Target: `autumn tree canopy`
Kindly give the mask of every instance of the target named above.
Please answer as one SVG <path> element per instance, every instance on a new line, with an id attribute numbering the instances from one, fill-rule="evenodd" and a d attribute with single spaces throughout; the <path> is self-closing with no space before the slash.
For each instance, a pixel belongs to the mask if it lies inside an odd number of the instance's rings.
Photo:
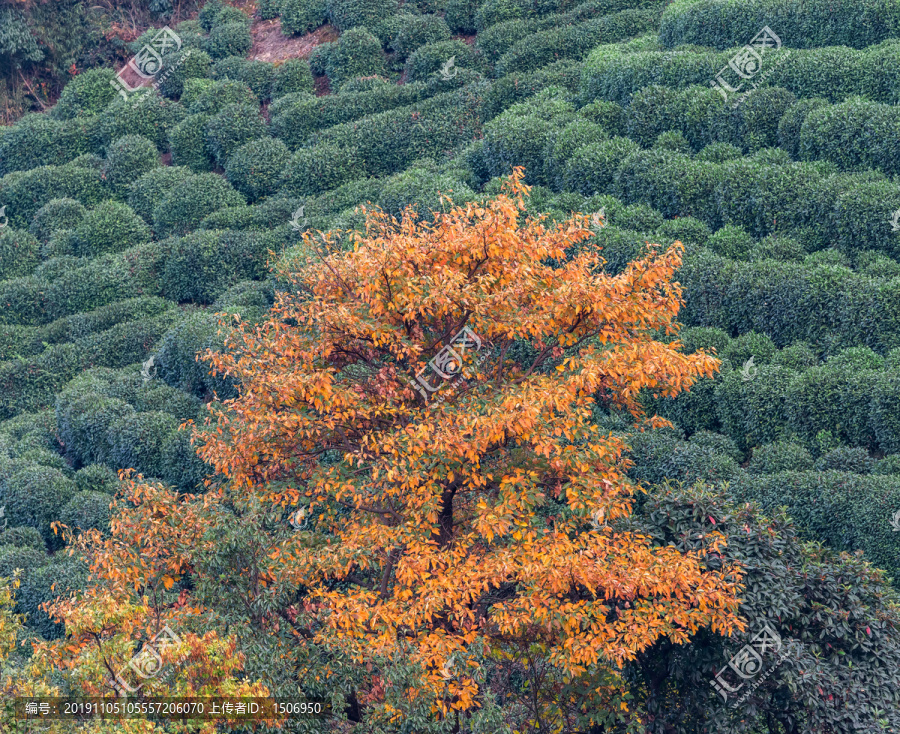
<path id="1" fill-rule="evenodd" d="M 269 320 L 251 329 L 238 322 L 223 354 L 207 354 L 215 371 L 239 382 L 239 397 L 210 406 L 217 418 L 195 433 L 200 455 L 219 472 L 207 495 L 174 499 L 158 486 L 133 492 L 113 539 L 84 544 L 101 576 L 124 589 L 167 591 L 190 575 L 192 588 L 208 591 L 224 575 L 210 560 L 229 525 L 221 519 L 229 512 L 260 535 L 255 554 L 243 554 L 226 573 L 240 579 L 227 593 L 246 594 L 247 615 L 255 623 L 290 629 L 298 647 L 338 650 L 349 660 L 404 659 L 420 671 L 418 679 L 400 698 L 425 700 L 436 718 L 477 709 L 485 692 L 485 661 L 534 672 L 535 716 L 563 716 L 571 705 L 592 718 L 627 710 L 616 670 L 661 637 L 681 645 L 702 627 L 724 635 L 745 628 L 736 612 L 740 570 L 730 565 L 707 571 L 701 556 L 721 550 L 723 539 L 712 531 L 702 551 L 685 552 L 609 526 L 631 512 L 632 493 L 622 441 L 594 424 L 597 409 L 626 411 L 642 422 L 641 390 L 671 397 L 717 369 L 717 359 L 702 352 L 686 355 L 657 337 L 675 332 L 681 292 L 672 278 L 681 261 L 681 243 L 661 252 L 654 248 L 618 276 L 606 274 L 585 215 L 557 224 L 523 215 L 528 189 L 518 168 L 497 197 L 483 204 L 448 205 L 429 222 L 408 211 L 399 223 L 378 210 L 367 212 L 367 233 L 306 235 L 308 260 L 279 274 L 292 285 L 279 295 Z M 291 516 L 272 529 L 272 512 Z M 181 591 L 181 605 L 190 605 L 191 591 Z"/>

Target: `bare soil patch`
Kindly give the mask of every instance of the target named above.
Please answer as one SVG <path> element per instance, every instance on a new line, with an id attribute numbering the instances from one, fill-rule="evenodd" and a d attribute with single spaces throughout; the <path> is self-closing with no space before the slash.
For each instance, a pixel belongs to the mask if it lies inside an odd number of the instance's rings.
<path id="1" fill-rule="evenodd" d="M 332 25 L 324 25 L 312 33 L 296 37 L 287 37 L 281 34 L 280 20 L 278 18 L 254 23 L 251 29 L 253 44 L 249 55 L 251 59 L 268 62 L 275 62 L 295 58 L 307 58 L 315 47 L 326 42 L 337 40 L 339 33 Z"/>

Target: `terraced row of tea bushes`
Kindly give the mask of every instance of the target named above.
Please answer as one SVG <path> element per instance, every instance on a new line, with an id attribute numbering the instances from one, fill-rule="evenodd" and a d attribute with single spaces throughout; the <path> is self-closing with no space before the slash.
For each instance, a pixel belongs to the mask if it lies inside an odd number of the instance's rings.
<path id="1" fill-rule="evenodd" d="M 840 102 L 847 96 L 860 95 L 872 101 L 893 104 L 900 102 L 900 68 L 900 41 L 886 40 L 880 44 L 859 50 L 842 46 L 807 49 L 770 49 L 763 54 L 760 72 L 750 78 L 753 84 L 785 88 L 799 98 L 821 97 L 833 103 Z M 722 52 L 698 46 L 683 46 L 668 51 L 659 48 L 653 36 L 646 36 L 631 44 L 610 44 L 597 46 L 585 60 L 580 94 L 582 104 L 598 100 L 614 101 L 626 106 L 634 94 L 652 84 L 679 89 L 694 85 L 708 86 L 741 49 L 736 47 Z M 737 90 L 741 94 L 749 89 L 749 84 Z"/>
<path id="2" fill-rule="evenodd" d="M 667 47 L 690 44 L 727 48 L 747 44 L 765 26 L 770 27 L 786 45 L 796 48 L 810 48 L 834 45 L 863 48 L 900 35 L 900 8 L 894 0 L 865 0 L 861 2 L 812 0 L 797 6 L 773 0 L 748 0 L 739 2 L 735 0 L 674 0 L 666 9 L 660 28 L 660 40 Z"/>

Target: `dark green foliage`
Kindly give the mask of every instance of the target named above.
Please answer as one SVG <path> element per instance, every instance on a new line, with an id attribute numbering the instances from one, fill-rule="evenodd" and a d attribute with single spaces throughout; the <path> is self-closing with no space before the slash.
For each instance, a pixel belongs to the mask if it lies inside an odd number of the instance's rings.
<path id="1" fill-rule="evenodd" d="M 280 8 L 280 21 L 282 33 L 286 35 L 302 35 L 312 31 L 324 24 L 327 19 L 327 0 L 279 0 Z"/>
<path id="2" fill-rule="evenodd" d="M 169 385 L 197 396 L 202 397 L 214 391 L 222 400 L 235 394 L 234 383 L 230 379 L 209 374 L 211 368 L 208 363 L 196 359 L 196 355 L 209 349 L 220 352 L 223 348 L 224 334 L 217 334 L 220 329 L 218 316 L 208 313 L 196 313 L 189 316 L 164 336 L 161 342 L 156 358 L 159 377 Z"/>
<path id="3" fill-rule="evenodd" d="M 851 472 L 859 474 L 867 474 L 872 473 L 875 462 L 864 448 L 856 447 L 840 447 L 830 451 L 819 458 L 815 464 L 815 469 L 819 471 L 835 470 L 845 472 Z"/>
<path id="4" fill-rule="evenodd" d="M 25 230 L 19 230 L 6 227 L 0 230 L 0 281 L 30 274 L 40 263 L 40 243 L 32 234 Z"/>
<path id="5" fill-rule="evenodd" d="M 0 545 L 0 578 L 11 578 L 16 569 L 20 569 L 22 578 L 27 578 L 30 574 L 46 564 L 50 559 L 42 548 L 28 547 L 18 547 L 11 545 Z"/>
<path id="6" fill-rule="evenodd" d="M 168 141 L 168 132 L 186 116 L 187 112 L 178 102 L 144 91 L 132 96 L 138 96 L 137 102 L 131 99 L 127 102 L 120 99 L 112 103 L 101 113 L 98 125 L 98 142 L 103 150 L 112 142 L 126 135 L 140 135 L 152 141 L 160 151 L 165 151 Z"/>
<path id="7" fill-rule="evenodd" d="M 13 546 L 19 548 L 31 548 L 39 550 L 43 552 L 45 549 L 45 544 L 38 530 L 34 528 L 26 526 L 17 526 L 13 527 L 9 527 L 0 532 L 0 546 Z"/>
<path id="8" fill-rule="evenodd" d="M 293 150 L 303 147 L 315 131 L 398 107 L 412 104 L 426 97 L 425 85 L 416 83 L 403 85 L 381 85 L 369 91 L 359 92 L 344 91 L 340 94 L 321 97 L 308 97 L 289 102 L 282 108 L 276 101 L 269 109 L 272 122 L 271 129 L 273 135 L 281 139 Z M 354 80 L 347 85 L 355 85 Z"/>
<path id="9" fill-rule="evenodd" d="M 445 19 L 452 32 L 464 34 L 471 34 L 476 32 L 475 21 L 475 14 L 480 0 L 448 0 L 446 6 Z"/>
<path id="10" fill-rule="evenodd" d="M 813 468 L 813 457 L 802 445 L 788 441 L 778 441 L 755 448 L 747 468 L 748 472 L 755 475 L 764 474 L 772 474 L 787 471 L 806 471 Z"/>
<path id="11" fill-rule="evenodd" d="M 0 174 L 22 170 L 26 170 L 43 165 L 62 165 L 91 150 L 93 134 L 98 120 L 96 116 L 60 121 L 46 115 L 32 114 L 23 118 L 0 138 Z"/>
<path id="12" fill-rule="evenodd" d="M 900 378 L 894 373 L 890 372 L 880 375 L 872 387 L 871 408 L 871 415 L 870 422 L 880 448 L 886 453 L 891 454 L 900 452 Z"/>
<path id="13" fill-rule="evenodd" d="M 150 241 L 150 228 L 128 205 L 113 201 L 106 201 L 87 213 L 75 229 L 77 240 L 76 256 L 91 257 L 104 253 L 124 250 Z"/>
<path id="14" fill-rule="evenodd" d="M 409 81 L 425 81 L 433 75 L 440 75 L 441 70 L 453 60 L 452 67 L 448 66 L 447 76 L 452 74 L 454 70 L 461 74 L 463 69 L 481 70 L 483 66 L 482 60 L 476 51 L 464 42 L 459 39 L 429 43 L 419 47 L 408 59 L 405 66 L 405 72 Z"/>
<path id="15" fill-rule="evenodd" d="M 259 100 L 246 83 L 232 80 L 220 80 L 214 82 L 206 89 L 200 93 L 190 105 L 188 112 L 192 114 L 203 113 L 213 115 L 217 114 L 230 105 L 241 104 L 259 108 Z"/>
<path id="16" fill-rule="evenodd" d="M 154 209 L 153 218 L 154 231 L 162 235 L 184 234 L 196 228 L 205 216 L 224 207 L 241 205 L 246 203 L 240 193 L 221 177 L 211 173 L 204 173 L 195 175 L 168 189 Z"/>
<path id="17" fill-rule="evenodd" d="M 451 36 L 451 31 L 444 19 L 435 15 L 411 16 L 401 27 L 399 32 L 392 42 L 392 47 L 400 59 L 405 59 L 424 44 L 450 40 Z"/>
<path id="18" fill-rule="evenodd" d="M 365 177 L 364 163 L 355 148 L 346 148 L 329 144 L 321 144 L 309 148 L 301 149 L 291 157 L 284 170 L 281 182 L 283 189 L 289 193 L 302 196 L 313 195 L 335 188 L 344 183 Z"/>
<path id="19" fill-rule="evenodd" d="M 815 97 L 798 100 L 785 110 L 778 123 L 778 130 L 777 135 L 779 147 L 785 150 L 795 160 L 800 158 L 801 150 L 801 130 L 806 119 L 811 112 L 819 108 L 828 106 L 828 101 L 821 98 Z"/>
<path id="20" fill-rule="evenodd" d="M 201 303 L 210 303 L 228 287 L 243 279 L 261 276 L 265 271 L 269 242 L 263 234 L 246 231 L 214 231 L 202 230 L 171 241 L 161 277 L 162 291 L 166 297 L 179 302 L 190 301 Z"/>
<path id="21" fill-rule="evenodd" d="M 708 144 L 696 154 L 695 159 L 716 163 L 720 163 L 742 157 L 741 149 L 729 143 L 718 142 Z"/>
<path id="22" fill-rule="evenodd" d="M 530 3 L 526 0 L 485 0 L 479 4 L 474 16 L 475 28 L 479 34 L 490 26 L 501 22 L 527 18 L 531 13 Z"/>
<path id="23" fill-rule="evenodd" d="M 419 104 L 369 116 L 365 119 L 332 127 L 317 134 L 313 143 L 327 142 L 346 147 L 356 147 L 365 162 L 366 170 L 373 175 L 383 175 L 402 170 L 415 160 L 426 157 L 442 157 L 478 137 L 482 85 L 471 85 L 456 91 L 440 94 Z"/>
<path id="24" fill-rule="evenodd" d="M 216 63 L 215 76 L 219 79 L 230 79 L 240 81 L 247 85 L 259 100 L 269 100 L 272 96 L 272 89 L 275 76 L 275 68 L 271 63 L 246 59 L 241 57 L 234 56 L 225 58 Z"/>
<path id="25" fill-rule="evenodd" d="M 118 193 L 127 192 L 129 186 L 144 174 L 160 165 L 159 153 L 153 142 L 139 135 L 126 135 L 112 142 L 107 151 L 106 159 L 101 170 L 103 179 Z"/>
<path id="26" fill-rule="evenodd" d="M 164 465 L 162 455 L 163 448 L 172 434 L 178 430 L 178 421 L 169 413 L 156 411 L 129 414 L 110 423 L 107 437 L 110 463 L 117 468 L 133 468 L 148 477 L 162 477 L 164 473 Z"/>
<path id="27" fill-rule="evenodd" d="M 723 375 L 718 382 L 715 399 L 723 433 L 732 438 L 743 452 L 754 446 L 780 440 L 787 431 L 787 423 L 783 407 L 795 373 L 783 367 L 767 365 L 756 366 L 756 373 L 735 371 Z M 751 379 L 744 379 L 745 374 L 752 375 Z"/>
<path id="28" fill-rule="evenodd" d="M 258 109 L 249 105 L 233 104 L 226 107 L 220 112 L 209 120 L 206 127 L 207 141 L 209 148 L 217 162 L 221 165 L 225 164 L 230 155 L 242 145 L 254 139 L 264 137 L 268 134 L 265 121 L 259 114 Z"/>
<path id="29" fill-rule="evenodd" d="M 786 111 L 796 104 L 797 100 L 793 93 L 779 87 L 764 87 L 749 92 L 739 108 L 741 127 L 740 138 L 745 150 L 752 151 L 764 148 L 777 146 L 779 142 L 779 123 Z"/>
<path id="30" fill-rule="evenodd" d="M 328 0 L 327 5 L 328 20 L 342 32 L 358 26 L 372 27 L 384 18 L 391 16 L 397 11 L 397 0 Z"/>
<path id="31" fill-rule="evenodd" d="M 380 41 L 362 26 L 346 30 L 336 42 L 329 47 L 324 67 L 332 89 L 337 89 L 345 82 L 356 77 L 376 75 L 382 75 L 384 71 L 384 57 Z"/>
<path id="32" fill-rule="evenodd" d="M 510 74 L 494 82 L 486 92 L 482 115 L 484 121 L 492 119 L 517 102 L 537 94 L 546 88 L 557 87 L 565 89 L 574 95 L 578 91 L 581 75 L 581 64 L 570 60 L 561 60 L 535 72 L 524 74 Z"/>
<path id="33" fill-rule="evenodd" d="M 784 505 L 806 537 L 819 539 L 837 550 L 864 551 L 866 559 L 878 567 L 883 568 L 894 578 L 898 578 L 900 539 L 892 530 L 890 519 L 900 504 L 900 478 L 889 475 L 863 475 L 839 471 L 807 472 L 792 471 L 773 474 L 738 477 L 730 488 L 736 499 L 755 500 L 767 511 Z"/>
<path id="34" fill-rule="evenodd" d="M 276 99 L 287 94 L 303 92 L 314 93 L 314 84 L 308 61 L 304 59 L 289 59 L 274 67 L 274 77 L 272 87 L 272 98 Z"/>
<path id="35" fill-rule="evenodd" d="M 48 114 L 58 119 L 69 119 L 79 115 L 91 115 L 99 113 L 118 96 L 116 90 L 111 83 L 115 76 L 117 70 L 109 68 L 98 68 L 87 70 L 79 74 L 65 85 L 57 103 Z"/>
<path id="36" fill-rule="evenodd" d="M 280 139 L 265 137 L 247 143 L 236 150 L 229 158 L 225 167 L 226 179 L 251 202 L 272 194 L 277 190 L 281 177 L 290 157 L 290 151 Z"/>
<path id="37" fill-rule="evenodd" d="M 58 470 L 38 465 L 30 465 L 22 468 L 12 474 L 7 481 L 0 484 L 0 503 L 6 507 L 6 515 L 13 526 L 24 525 L 36 528 L 41 534 L 48 548 L 53 549 L 60 547 L 62 539 L 53 533 L 49 523 L 58 518 L 61 509 L 75 493 L 75 483 Z"/>
<path id="38" fill-rule="evenodd" d="M 82 491 L 76 493 L 70 501 L 61 509 L 59 521 L 75 531 L 81 531 L 95 529 L 105 532 L 109 531 L 111 497 L 107 493 L 88 491 Z"/>
<path id="39" fill-rule="evenodd" d="M 672 130 L 659 134 L 651 147 L 687 154 L 691 153 L 691 147 L 688 141 L 680 131 Z"/>
<path id="40" fill-rule="evenodd" d="M 576 119 L 552 132 L 548 141 L 544 162 L 544 179 L 553 189 L 558 191 L 566 188 L 566 182 L 564 176 L 568 164 L 575 152 L 588 145 L 606 140 L 608 136 L 604 128 L 586 119 Z"/>
<path id="41" fill-rule="evenodd" d="M 610 136 L 625 136 L 627 128 L 627 119 L 624 108 L 614 102 L 597 101 L 580 108 L 578 114 L 602 126 Z"/>
<path id="42" fill-rule="evenodd" d="M 64 635 L 65 629 L 63 624 L 54 622 L 46 612 L 41 609 L 41 605 L 60 597 L 69 597 L 69 592 L 84 588 L 88 583 L 89 570 L 86 565 L 79 559 L 57 554 L 50 562 L 33 573 L 24 580 L 17 596 L 17 604 L 19 612 L 27 615 L 28 626 L 36 631 L 46 639 L 53 639 Z"/>
<path id="43" fill-rule="evenodd" d="M 776 352 L 776 347 L 768 336 L 750 331 L 736 338 L 732 339 L 722 352 L 722 356 L 727 359 L 737 368 L 753 358 L 756 365 L 770 363 Z"/>
<path id="44" fill-rule="evenodd" d="M 668 245 L 675 241 L 680 241 L 690 249 L 695 249 L 696 246 L 705 246 L 711 235 L 708 227 L 702 222 L 692 217 L 680 217 L 675 219 L 666 221 L 656 230 L 656 238 L 660 240 L 660 244 Z"/>
<path id="45" fill-rule="evenodd" d="M 714 232 L 707 242 L 707 247 L 717 254 L 732 259 L 746 259 L 755 243 L 751 236 L 739 226 L 727 225 Z"/>
<path id="46" fill-rule="evenodd" d="M 385 181 L 377 203 L 383 210 L 394 216 L 399 218 L 405 208 L 409 206 L 416 210 L 421 218 L 431 219 L 431 211 L 443 211 L 448 206 L 441 203 L 441 195 L 449 196 L 455 203 L 459 204 L 476 199 L 475 193 L 464 184 L 448 174 L 437 173 L 423 168 L 412 167 L 406 171 L 391 177 Z"/>
<path id="47" fill-rule="evenodd" d="M 205 32 L 209 33 L 216 22 L 216 16 L 227 6 L 220 0 L 207 0 L 202 7 L 198 15 L 198 20 L 200 25 Z"/>
<path id="48" fill-rule="evenodd" d="M 206 127 L 212 116 L 206 113 L 197 113 L 189 115 L 169 132 L 169 140 L 173 165 L 186 167 L 197 173 L 207 172 L 213 170 L 215 164 L 207 142 Z"/>
<path id="49" fill-rule="evenodd" d="M 105 464 L 96 463 L 85 466 L 78 470 L 74 477 L 77 492 L 102 493 L 109 495 L 113 495 L 118 491 L 119 483 L 118 477 L 115 471 Z"/>
<path id="50" fill-rule="evenodd" d="M 150 223 L 153 218 L 153 212 L 158 203 L 166 196 L 171 189 L 191 177 L 192 173 L 189 168 L 178 165 L 155 168 L 131 184 L 128 199 L 128 203 L 138 216 Z"/>
<path id="51" fill-rule="evenodd" d="M 728 2 L 724 0 L 714 0 L 701 4 L 678 2 L 669 6 L 663 16 L 660 26 L 660 43 L 669 48 L 684 44 L 694 44 L 724 49 L 741 46 L 756 36 L 762 26 L 761 19 L 777 32 L 784 41 L 798 48 L 841 45 L 856 48 L 864 48 L 887 38 L 900 36 L 900 21 L 893 7 L 877 0 L 862 2 L 827 2 L 820 0 L 805 3 L 801 9 L 779 3 L 774 0 L 756 0 L 746 3 Z M 774 41 L 769 41 L 770 48 L 774 47 Z"/>
<path id="52" fill-rule="evenodd" d="M 3 200 L 10 226 L 26 228 L 36 212 L 45 204 L 54 199 L 61 198 L 72 198 L 87 206 L 92 206 L 108 197 L 108 191 L 104 185 L 99 171 L 76 167 L 70 164 L 65 166 L 43 166 L 24 172 L 14 172 L 0 180 L 0 196 Z"/>
<path id="53" fill-rule="evenodd" d="M 182 49 L 163 56 L 163 70 L 156 78 L 161 93 L 170 98 L 176 98 L 181 96 L 184 90 L 185 82 L 189 79 L 207 79 L 211 74 L 212 60 L 209 54 L 197 48 L 187 49 Z"/>
<path id="54" fill-rule="evenodd" d="M 676 731 L 726 731 L 744 734 L 768 730 L 764 722 L 783 718 L 805 722 L 797 731 L 820 732 L 873 728 L 881 717 L 893 715 L 898 697 L 893 673 L 900 650 L 893 606 L 896 596 L 882 573 L 868 565 L 863 558 L 800 542 L 790 521 L 781 513 L 766 517 L 755 507 L 736 502 L 720 490 L 702 485 L 658 488 L 643 501 L 626 527 L 651 538 L 653 546 L 671 546 L 684 553 L 723 535 L 725 551 L 708 566 L 721 569 L 720 562 L 736 562 L 744 571 L 738 613 L 749 622 L 746 632 L 727 637 L 700 630 L 689 645 L 675 645 L 663 638 L 642 653 L 639 660 L 625 665 L 623 675 L 639 709 L 655 712 L 645 731 L 654 734 Z M 764 659 L 765 673 L 745 685 L 726 664 L 767 624 L 782 638 L 782 664 L 771 649 Z M 718 674 L 740 690 L 725 701 L 714 693 L 709 682 Z M 825 701 L 854 701 L 853 705 L 823 705 Z M 734 705 L 745 692 L 751 694 L 745 705 Z M 836 625 L 832 612 L 841 617 Z"/>
<path id="55" fill-rule="evenodd" d="M 567 164 L 563 176 L 563 187 L 568 190 L 574 190 L 586 196 L 610 191 L 618 164 L 624 159 L 639 150 L 639 146 L 630 139 L 618 136 L 605 141 L 588 145 L 576 151 Z"/>
<path id="56" fill-rule="evenodd" d="M 706 327 L 692 327 L 681 330 L 678 337 L 683 346 L 683 351 L 688 355 L 700 350 L 720 355 L 726 350 L 730 342 L 730 338 L 722 329 Z"/>
<path id="57" fill-rule="evenodd" d="M 252 38 L 248 26 L 241 22 L 235 22 L 214 26 L 205 44 L 205 51 L 214 59 L 220 59 L 231 56 L 246 56 L 252 46 Z"/>

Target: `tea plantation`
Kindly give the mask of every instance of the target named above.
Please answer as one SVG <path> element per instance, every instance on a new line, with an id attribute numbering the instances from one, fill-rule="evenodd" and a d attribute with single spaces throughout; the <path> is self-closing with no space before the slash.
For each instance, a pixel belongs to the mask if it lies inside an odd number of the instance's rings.
<path id="1" fill-rule="evenodd" d="M 699 629 L 688 644 L 658 641 L 619 671 L 629 692 L 615 716 L 580 710 L 579 681 L 560 682 L 551 719 L 532 710 L 524 678 L 495 676 L 474 720 L 412 709 L 398 719 L 344 691 L 332 723 L 298 723 L 293 731 L 390 732 L 605 732 L 799 734 L 900 731 L 900 204 L 900 1 L 672 0 L 259 0 L 253 13 L 212 0 L 192 19 L 175 26 L 181 49 L 163 55 L 156 85 L 126 94 L 114 86 L 118 67 L 98 66 L 73 76 L 53 107 L 0 130 L 0 577 L 19 576 L 14 610 L 27 616 L 23 639 L 58 639 L 67 633 L 40 605 L 88 584 L 88 566 L 68 553 L 52 522 L 110 533 L 110 502 L 120 487 L 119 470 L 130 469 L 186 493 L 202 494 L 214 470 L 197 456 L 187 421 L 202 425 L 212 402 L 239 394 L 231 377 L 213 375 L 197 353 L 223 349 L 228 323 L 260 323 L 289 283 L 278 273 L 311 257 L 302 232 L 365 229 L 364 204 L 399 216 L 410 205 L 426 217 L 447 203 L 485 202 L 517 166 L 524 166 L 528 213 L 561 222 L 577 212 L 604 216 L 593 237 L 613 275 L 656 245 L 684 244 L 679 340 L 687 354 L 703 348 L 721 359 L 720 371 L 675 398 L 641 397 L 646 408 L 675 426 L 638 432 L 627 414 L 598 410 L 595 424 L 629 442 L 630 477 L 643 485 L 628 527 L 686 551 L 716 529 L 728 538 L 722 557 L 746 567 L 740 612 L 749 628 L 740 640 Z M 300 37 L 328 25 L 336 36 L 304 57 L 271 63 L 250 59 L 253 23 L 278 19 L 283 36 Z M 713 680 L 765 624 L 778 630 L 788 658 L 764 679 L 729 673 L 724 693 Z M 248 643 L 248 676 L 265 678 L 273 691 L 302 685 L 310 660 L 278 670 Z M 402 688 L 413 674 L 399 667 L 382 676 Z M 159 32 L 153 27 L 128 46 L 137 55 Z"/>

